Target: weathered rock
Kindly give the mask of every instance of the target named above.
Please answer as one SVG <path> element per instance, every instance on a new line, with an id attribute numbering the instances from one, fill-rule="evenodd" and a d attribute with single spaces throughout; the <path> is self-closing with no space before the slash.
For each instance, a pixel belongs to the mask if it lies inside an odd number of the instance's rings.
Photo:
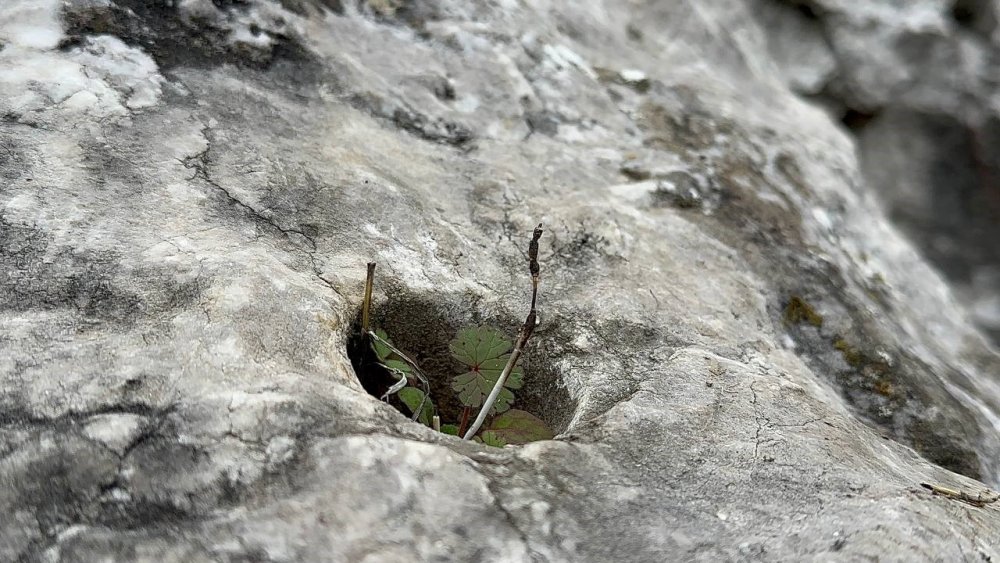
<path id="1" fill-rule="evenodd" d="M 1000 481 L 999 355 L 976 330 L 941 278 L 889 223 L 862 179 L 852 137 L 822 110 L 799 99 L 826 76 L 781 72 L 769 53 L 766 32 L 743 2 L 498 4 L 444 0 L 422 2 L 13 1 L 0 16 L 0 288 L 0 560 L 662 561 L 667 560 L 987 560 L 1000 556 L 997 510 L 930 495 L 921 481 L 977 492 Z M 486 323 L 514 333 L 528 306 L 524 249 L 532 226 L 543 221 L 541 317 L 525 361 L 526 383 L 517 404 L 553 425 L 558 439 L 498 450 L 434 433 L 365 393 L 347 356 L 367 260 L 378 261 L 375 320 L 434 377 L 434 393 L 447 415 L 448 341 L 459 327 Z M 857 67 L 852 96 L 879 105 L 895 78 Z M 922 2 L 919 7 L 883 8 L 941 25 Z"/>
<path id="2" fill-rule="evenodd" d="M 840 114 L 857 135 L 865 181 L 887 207 L 891 217 L 950 280 L 960 300 L 972 311 L 974 321 L 1000 342 L 1000 251 L 995 243 L 1000 237 L 1000 164 L 992 148 L 997 141 L 1000 119 L 996 102 L 999 40 L 995 37 L 998 6 L 994 0 L 924 0 L 902 3 L 880 2 L 858 3 L 839 0 L 811 0 L 786 4 L 760 0 L 755 14 L 770 30 L 770 49 L 790 86 L 817 99 Z"/>

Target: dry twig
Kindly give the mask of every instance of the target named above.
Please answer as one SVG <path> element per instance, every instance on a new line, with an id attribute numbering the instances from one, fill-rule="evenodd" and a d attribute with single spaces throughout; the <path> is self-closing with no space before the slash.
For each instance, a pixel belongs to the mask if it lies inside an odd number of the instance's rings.
<path id="1" fill-rule="evenodd" d="M 362 334 L 366 334 L 369 329 L 371 304 L 374 280 L 374 275 L 376 263 L 372 262 L 367 264 L 367 274 L 362 307 L 362 327 L 361 325 Z"/>
<path id="2" fill-rule="evenodd" d="M 966 492 L 928 483 L 921 483 L 921 486 L 931 491 L 935 494 L 943 496 L 978 507 L 982 507 L 1000 500 L 1000 494 L 995 494 L 991 495 L 988 493 L 980 492 L 974 495 Z"/>
<path id="3" fill-rule="evenodd" d="M 491 392 L 485 401 L 475 420 L 463 437 L 464 441 L 470 439 L 478 432 L 494 405 L 511 371 L 518 360 L 536 325 L 536 305 L 540 270 L 538 259 L 539 240 L 543 232 L 541 223 L 534 230 L 529 246 L 528 254 L 529 258 L 529 267 L 532 283 L 532 294 L 530 310 L 520 330 L 517 340 L 506 365 L 497 379 Z"/>

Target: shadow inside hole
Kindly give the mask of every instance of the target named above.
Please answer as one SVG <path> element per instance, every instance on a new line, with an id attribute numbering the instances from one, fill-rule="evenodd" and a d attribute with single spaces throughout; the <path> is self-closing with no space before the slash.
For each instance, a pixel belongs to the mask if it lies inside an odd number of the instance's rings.
<path id="1" fill-rule="evenodd" d="M 500 329 L 513 343 L 523 321 L 502 310 L 480 306 L 481 298 L 474 294 L 434 292 L 419 293 L 393 288 L 387 300 L 373 303 L 369 328 L 384 330 L 395 347 L 413 359 L 430 381 L 431 397 L 443 424 L 459 424 L 463 413 L 463 406 L 452 386 L 452 378 L 466 371 L 465 366 L 451 356 L 449 344 L 459 330 L 469 327 L 484 326 Z M 521 358 L 521 365 L 525 373 L 523 388 L 514 390 L 515 400 L 511 408 L 524 410 L 540 418 L 557 434 L 565 430 L 577 407 L 565 387 L 560 382 L 560 376 L 543 338 L 532 338 Z M 368 340 L 360 337 L 361 313 L 359 309 L 347 350 L 358 380 L 370 395 L 380 398 L 396 379 L 378 364 Z M 388 401 L 408 417 L 411 413 L 396 396 Z M 476 407 L 470 415 L 473 419 L 478 411 Z"/>

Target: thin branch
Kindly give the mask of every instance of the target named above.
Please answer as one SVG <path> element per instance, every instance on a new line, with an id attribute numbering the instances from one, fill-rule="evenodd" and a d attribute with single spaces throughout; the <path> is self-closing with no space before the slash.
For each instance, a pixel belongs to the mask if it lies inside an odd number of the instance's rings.
<path id="1" fill-rule="evenodd" d="M 517 340 L 506 365 L 497 380 L 472 425 L 462 438 L 469 441 L 478 432 L 494 405 L 506 381 L 521 355 L 524 348 L 531 336 L 537 322 L 536 306 L 540 269 L 538 261 L 539 240 L 543 233 L 541 223 L 534 229 L 532 238 L 529 244 L 529 271 L 531 275 L 532 287 L 531 308 L 520 330 Z"/>
<path id="2" fill-rule="evenodd" d="M 366 334 L 369 332 L 371 303 L 373 290 L 374 278 L 376 263 L 370 261 L 367 265 L 367 273 L 362 310 L 362 327 L 361 325 L 362 334 Z"/>

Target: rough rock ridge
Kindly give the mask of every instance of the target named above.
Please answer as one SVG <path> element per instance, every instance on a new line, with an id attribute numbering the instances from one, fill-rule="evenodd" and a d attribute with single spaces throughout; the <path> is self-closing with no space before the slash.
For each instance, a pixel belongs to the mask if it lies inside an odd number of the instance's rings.
<path id="1" fill-rule="evenodd" d="M 6 0 L 0 14 L 0 488 L 0 561 L 826 561 L 987 561 L 1000 559 L 1000 506 L 975 507 L 928 493 L 921 481 L 977 492 L 1000 481 L 1000 359 L 942 278 L 888 220 L 876 195 L 866 143 L 888 143 L 893 115 L 914 111 L 914 97 L 940 104 L 944 78 L 900 91 L 913 68 L 870 65 L 893 21 L 948 39 L 970 33 L 994 46 L 988 17 L 960 27 L 946 1 L 874 2 L 863 11 L 846 2 L 689 1 L 495 2 L 372 0 Z M 524 246 L 535 223 L 543 221 L 541 321 L 527 355 L 522 403 L 558 430 L 558 439 L 498 450 L 432 433 L 364 392 L 346 354 L 367 261 L 378 261 L 377 316 L 399 345 L 433 368 L 444 360 L 443 345 L 457 328 L 481 322 L 514 332 L 526 301 Z M 862 128 L 845 129 L 835 114 L 853 119 L 876 116 Z"/>

